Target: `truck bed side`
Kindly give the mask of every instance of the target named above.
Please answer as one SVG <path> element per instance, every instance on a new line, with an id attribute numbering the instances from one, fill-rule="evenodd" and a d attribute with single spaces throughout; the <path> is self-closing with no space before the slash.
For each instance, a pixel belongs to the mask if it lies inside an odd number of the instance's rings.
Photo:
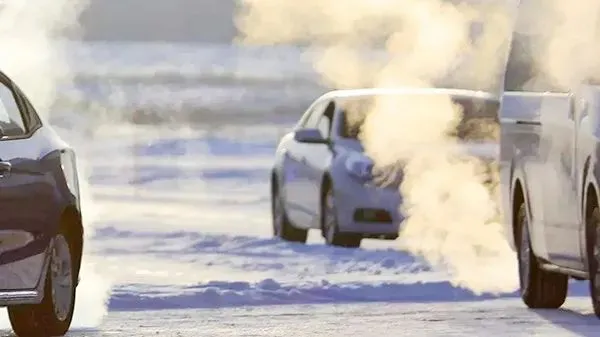
<path id="1" fill-rule="evenodd" d="M 527 158 L 534 155 L 539 143 L 540 121 L 540 113 L 542 105 L 542 100 L 540 94 L 535 93 L 517 92 L 508 92 L 503 95 L 500 113 L 501 132 L 500 143 L 500 154 L 499 163 L 502 200 L 502 208 L 504 216 L 505 232 L 506 237 L 511 246 L 514 250 L 513 214 L 512 205 L 513 201 L 512 192 L 512 185 L 514 178 L 514 165 L 518 165 L 523 158 Z"/>

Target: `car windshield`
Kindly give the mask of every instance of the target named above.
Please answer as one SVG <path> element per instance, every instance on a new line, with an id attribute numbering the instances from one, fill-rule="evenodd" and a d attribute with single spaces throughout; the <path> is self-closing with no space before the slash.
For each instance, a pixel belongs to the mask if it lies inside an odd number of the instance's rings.
<path id="1" fill-rule="evenodd" d="M 455 130 L 453 130 L 449 136 L 455 136 L 462 140 L 469 141 L 475 141 L 498 140 L 497 130 L 499 125 L 498 116 L 499 102 L 494 100 L 487 100 L 479 98 L 461 98 L 454 98 L 453 102 L 462 108 L 463 117 Z M 372 106 L 375 97 L 368 98 L 351 99 L 342 103 L 342 122 L 339 130 L 341 137 L 349 139 L 359 139 L 361 129 Z"/>

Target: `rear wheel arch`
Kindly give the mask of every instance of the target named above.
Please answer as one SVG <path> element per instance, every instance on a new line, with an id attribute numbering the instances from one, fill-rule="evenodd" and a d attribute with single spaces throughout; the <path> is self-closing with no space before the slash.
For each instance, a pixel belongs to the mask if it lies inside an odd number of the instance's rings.
<path id="1" fill-rule="evenodd" d="M 511 210 L 513 238 L 516 245 L 520 240 L 521 228 L 518 228 L 517 224 L 519 215 L 519 209 L 521 204 L 525 203 L 525 197 L 524 192 L 521 181 L 517 178 L 515 181 L 513 190 Z"/>
<path id="2" fill-rule="evenodd" d="M 324 194 L 324 187 L 332 187 L 332 180 L 331 175 L 329 172 L 325 172 L 322 177 L 321 180 L 321 195 L 323 198 Z"/>
<path id="3" fill-rule="evenodd" d="M 271 172 L 270 185 L 271 191 L 271 195 L 274 195 L 279 184 L 278 179 L 277 173 L 275 169 L 274 168 Z"/>
<path id="4" fill-rule="evenodd" d="M 321 208 L 320 213 L 320 228 L 323 229 L 324 227 L 324 223 L 323 208 L 325 200 L 326 194 L 327 189 L 329 189 L 333 187 L 333 181 L 329 172 L 325 172 L 322 177 L 321 179 L 320 190 L 320 204 Z"/>
<path id="5" fill-rule="evenodd" d="M 584 214 L 586 217 L 589 216 L 591 211 L 593 210 L 594 206 L 598 206 L 598 195 L 596 189 L 592 183 L 588 183 L 587 187 L 585 189 L 585 205 L 584 203 L 585 210 Z"/>
<path id="6" fill-rule="evenodd" d="M 75 266 L 76 267 L 75 271 L 78 276 L 81 266 L 84 241 L 84 231 L 81 214 L 80 213 L 75 206 L 67 206 L 62 212 L 60 225 L 62 229 L 64 229 L 67 234 L 69 242 L 73 245 L 74 252 Z"/>
<path id="7" fill-rule="evenodd" d="M 587 211 L 588 203 L 587 205 L 588 195 L 588 190 L 591 186 L 593 188 L 592 184 L 588 182 L 588 175 L 590 171 L 590 167 L 591 159 L 592 158 L 588 157 L 585 162 L 584 164 L 582 176 L 581 203 L 581 211 L 583 215 L 587 215 Z"/>
<path id="8" fill-rule="evenodd" d="M 598 238 L 597 233 L 598 219 L 598 192 L 595 186 L 591 182 L 586 185 L 584 194 L 585 198 L 584 210 L 585 236 L 584 242 L 586 247 L 582 253 L 584 253 L 588 271 L 590 291 L 594 312 L 597 317 L 600 317 L 600 301 L 598 298 L 598 293 L 599 289 L 598 280 L 595 276 L 598 272 L 598 262 L 595 256 L 595 248 Z"/>

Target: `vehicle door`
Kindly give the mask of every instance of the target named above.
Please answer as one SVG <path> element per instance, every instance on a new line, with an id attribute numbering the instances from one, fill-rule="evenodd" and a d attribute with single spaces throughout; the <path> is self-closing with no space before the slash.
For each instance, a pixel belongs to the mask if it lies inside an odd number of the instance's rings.
<path id="1" fill-rule="evenodd" d="M 33 288 L 39 277 L 42 269 L 45 249 L 54 233 L 60 212 L 57 208 L 57 199 L 50 170 L 46 169 L 40 160 L 45 153 L 46 146 L 42 132 L 40 131 L 41 123 L 33 111 L 29 111 L 25 104 L 25 98 L 18 93 L 7 78 L 0 76 L 0 130 L 2 134 L 0 141 L 0 221 L 0 263 L 4 266 L 11 265 L 10 269 L 20 274 L 21 280 L 10 285 L 13 289 Z"/>
<path id="2" fill-rule="evenodd" d="M 307 198 L 311 194 L 307 185 L 307 171 L 305 167 L 305 153 L 311 149 L 311 144 L 300 143 L 292 139 L 289 142 L 283 154 L 283 177 L 286 208 L 288 216 L 293 223 L 300 227 L 309 227 L 312 216 L 308 206 Z M 295 129 L 315 127 L 316 121 L 322 113 L 324 106 L 324 102 L 316 102 L 307 110 Z"/>
<path id="3" fill-rule="evenodd" d="M 307 187 L 306 204 L 309 211 L 312 216 L 311 223 L 311 228 L 320 228 L 321 200 L 321 185 L 323 176 L 332 158 L 332 145 L 326 144 L 306 144 L 310 146 L 305 153 L 305 173 Z M 322 114 L 317 118 L 315 127 L 319 130 L 323 138 L 331 140 L 331 132 L 336 106 L 334 101 L 330 101 L 326 106 Z"/>
<path id="4" fill-rule="evenodd" d="M 580 115 L 576 110 L 571 94 L 565 93 L 556 93 L 554 94 L 546 94 L 543 99 L 540 118 L 542 122 L 540 155 L 543 165 L 541 176 L 535 178 L 543 182 L 542 188 L 544 221 L 546 228 L 546 240 L 550 260 L 557 265 L 577 269 L 583 268 L 579 235 L 579 217 L 578 212 L 579 198 L 577 193 L 576 176 L 576 120 Z"/>

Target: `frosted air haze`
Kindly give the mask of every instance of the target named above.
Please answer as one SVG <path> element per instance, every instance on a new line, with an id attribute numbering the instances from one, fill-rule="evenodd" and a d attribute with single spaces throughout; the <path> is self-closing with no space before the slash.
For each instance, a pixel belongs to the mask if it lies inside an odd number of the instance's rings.
<path id="1" fill-rule="evenodd" d="M 326 84 L 339 88 L 359 87 L 446 86 L 489 91 L 499 95 L 515 8 L 503 1 L 469 2 L 430 0 L 409 0 L 295 1 L 245 0 L 237 18 L 241 42 L 261 44 L 307 43 L 319 51 L 313 65 Z M 463 112 L 446 96 L 425 99 L 407 96 L 381 98 L 375 101 L 362 129 L 361 138 L 367 152 L 377 164 L 383 166 L 400 161 L 404 164 L 405 175 L 401 190 L 405 200 L 402 210 L 408 218 L 402 226 L 401 243 L 413 254 L 422 256 L 433 265 L 448 270 L 455 284 L 479 292 L 510 292 L 517 288 L 516 259 L 502 235 L 495 195 L 483 183 L 479 161 L 474 159 L 457 160 L 453 154 L 460 146 L 456 138 L 447 135 L 457 124 Z M 365 49 L 384 46 L 386 57 L 374 59 Z M 479 32 L 473 34 L 473 22 L 481 23 Z"/>
<path id="2" fill-rule="evenodd" d="M 69 81 L 73 78 L 64 55 L 66 51 L 61 38 L 68 33 L 71 37 L 78 32 L 78 17 L 80 12 L 88 3 L 84 0 L 41 0 L 33 2 L 27 1 L 7 0 L 0 3 L 0 43 L 2 51 L 0 55 L 0 66 L 8 75 L 12 77 L 28 96 L 40 114 L 47 118 L 56 97 L 56 90 L 59 81 Z M 92 262 L 85 252 L 90 247 L 85 244 L 81 278 L 73 323 L 73 327 L 86 327 L 98 325 L 106 312 L 106 302 L 108 298 L 108 283 L 95 275 Z M 94 219 L 89 216 L 94 214 L 86 184 L 86 177 L 80 177 L 82 199 L 83 218 L 86 234 L 92 234 Z M 83 164 L 79 155 L 79 167 Z"/>

